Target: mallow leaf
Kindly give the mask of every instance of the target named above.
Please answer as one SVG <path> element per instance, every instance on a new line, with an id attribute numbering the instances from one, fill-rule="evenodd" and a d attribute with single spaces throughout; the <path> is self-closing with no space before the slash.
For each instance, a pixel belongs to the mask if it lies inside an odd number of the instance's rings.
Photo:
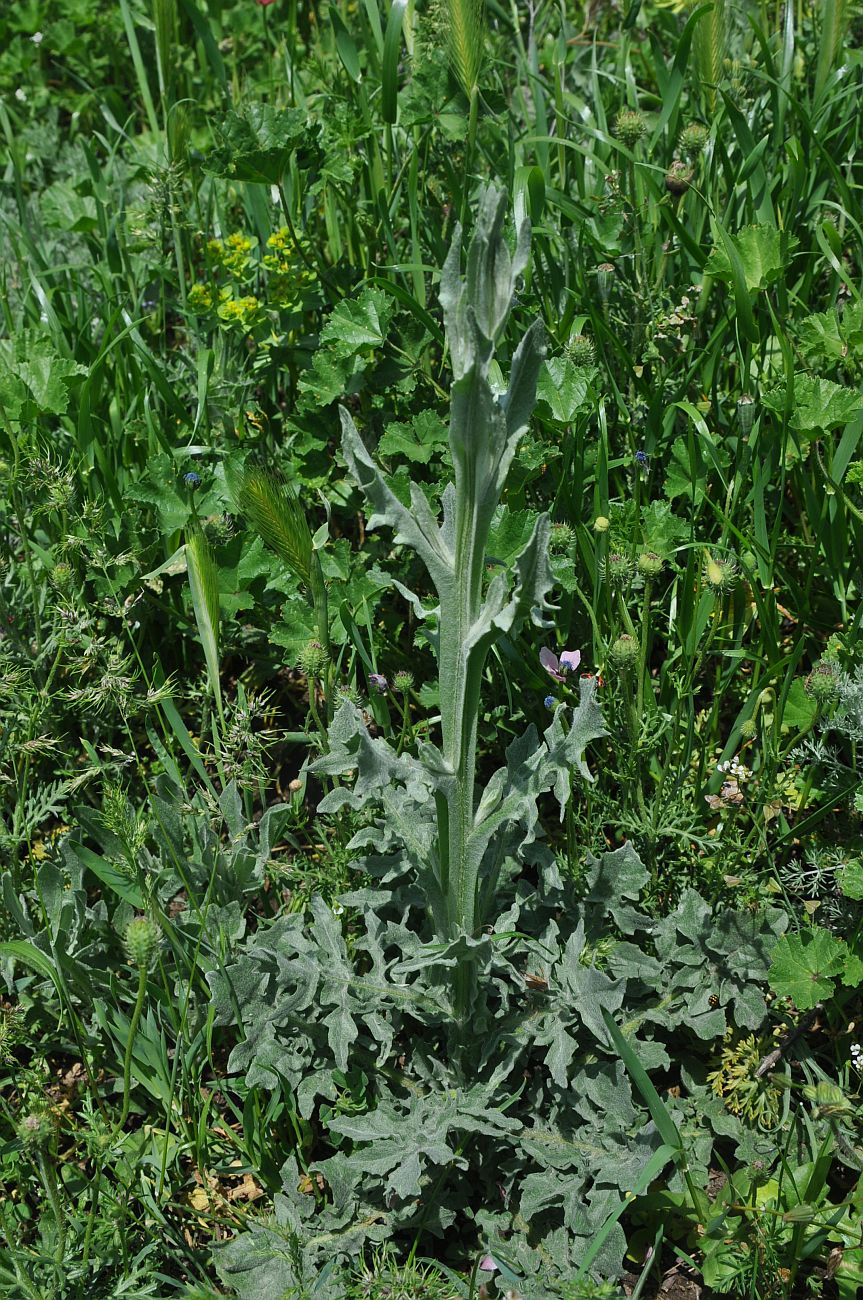
<path id="1" fill-rule="evenodd" d="M 747 289 L 751 292 L 759 291 L 778 280 L 788 262 L 791 249 L 797 241 L 789 237 L 787 233 L 769 225 L 751 225 L 728 237 L 739 255 Z M 726 250 L 720 243 L 712 251 L 705 266 L 705 272 L 731 284 L 733 277 L 730 258 Z"/>
<path id="2" fill-rule="evenodd" d="M 832 995 L 836 977 L 843 969 L 847 947 L 826 929 L 815 927 L 809 932 L 782 936 L 775 948 L 769 975 L 770 985 L 779 996 L 791 998 L 800 1011 L 809 1010 L 823 999 Z"/>
<path id="3" fill-rule="evenodd" d="M 241 181 L 263 184 L 278 184 L 286 171 L 292 152 L 300 147 L 314 144 L 317 129 L 311 127 L 305 113 L 299 109 L 279 109 L 269 104 L 253 103 L 240 112 L 229 110 L 216 128 L 219 143 L 206 158 L 206 170 L 215 175 Z"/>

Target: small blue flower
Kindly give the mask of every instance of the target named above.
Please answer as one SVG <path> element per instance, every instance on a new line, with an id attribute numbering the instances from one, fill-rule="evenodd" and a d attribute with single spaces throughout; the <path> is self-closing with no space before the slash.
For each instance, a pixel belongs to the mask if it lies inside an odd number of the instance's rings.
<path id="1" fill-rule="evenodd" d="M 544 704 L 547 709 L 553 709 L 557 702 L 554 696 L 549 695 L 544 698 Z"/>
<path id="2" fill-rule="evenodd" d="M 647 453 L 640 449 L 635 454 L 635 460 L 639 466 L 646 467 L 648 463 L 648 458 Z"/>
<path id="3" fill-rule="evenodd" d="M 201 484 L 202 481 L 200 475 L 193 471 L 189 471 L 184 476 L 183 480 L 186 485 L 193 490 L 198 488 Z"/>

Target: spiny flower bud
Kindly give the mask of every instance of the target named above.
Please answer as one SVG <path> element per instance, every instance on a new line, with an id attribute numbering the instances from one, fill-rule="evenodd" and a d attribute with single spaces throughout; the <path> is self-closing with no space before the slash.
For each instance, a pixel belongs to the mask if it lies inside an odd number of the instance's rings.
<path id="1" fill-rule="evenodd" d="M 663 559 L 656 553 L 650 550 L 645 550 L 638 555 L 637 562 L 637 568 L 640 574 L 645 577 L 651 579 L 658 577 L 662 572 L 664 565 Z"/>
<path id="2" fill-rule="evenodd" d="M 347 701 L 356 707 L 360 707 L 362 701 L 362 697 L 360 693 L 356 688 L 349 684 L 343 684 L 338 686 L 336 694 L 338 702 Z"/>
<path id="3" fill-rule="evenodd" d="M 647 125 L 643 115 L 640 111 L 631 109 L 621 109 L 614 118 L 613 131 L 614 135 L 626 145 L 631 147 L 638 143 L 644 136 L 647 130 Z"/>
<path id="4" fill-rule="evenodd" d="M 559 557 L 569 555 L 576 540 L 575 532 L 568 524 L 556 523 L 551 528 L 549 547 L 552 556 Z"/>
<path id="5" fill-rule="evenodd" d="M 733 558 L 712 554 L 707 557 L 704 572 L 705 582 L 715 593 L 725 593 L 733 589 L 737 580 L 737 565 Z"/>
<path id="6" fill-rule="evenodd" d="M 140 969 L 148 969 L 159 947 L 161 936 L 160 928 L 148 916 L 141 916 L 132 919 L 127 925 L 124 937 L 125 946 L 130 963 Z"/>
<path id="7" fill-rule="evenodd" d="M 839 691 L 839 675 L 835 664 L 828 660 L 822 659 L 814 666 L 804 682 L 804 688 L 807 695 L 820 704 L 829 704 L 837 698 Z"/>
<path id="8" fill-rule="evenodd" d="M 590 338 L 583 334 L 576 334 L 571 336 L 568 342 L 565 346 L 565 350 L 570 360 L 577 366 L 589 366 L 593 364 L 595 356 L 594 345 Z"/>
<path id="9" fill-rule="evenodd" d="M 630 558 L 621 552 L 613 551 L 608 554 L 604 564 L 605 578 L 610 586 L 620 588 L 626 586 L 630 579 L 632 568 Z"/>
<path id="10" fill-rule="evenodd" d="M 36 1111 L 25 1116 L 18 1127 L 18 1137 L 25 1149 L 31 1152 L 43 1150 L 50 1144 L 54 1134 L 54 1125 L 48 1113 Z"/>
<path id="11" fill-rule="evenodd" d="M 693 159 L 702 153 L 709 139 L 709 131 L 705 126 L 699 123 L 691 123 L 682 130 L 679 139 L 679 146 L 686 155 Z"/>
<path id="12" fill-rule="evenodd" d="M 593 525 L 595 532 L 602 534 L 606 533 L 610 526 L 610 520 L 604 516 L 598 516 L 595 520 Z"/>
<path id="13" fill-rule="evenodd" d="M 389 688 L 389 684 L 385 675 L 378 673 L 370 673 L 368 677 L 369 685 L 373 690 L 379 694 L 385 694 Z"/>
<path id="14" fill-rule="evenodd" d="M 675 196 L 680 196 L 688 190 L 692 182 L 693 174 L 691 167 L 681 160 L 673 160 L 665 176 L 665 185 L 668 192 Z"/>
<path id="15" fill-rule="evenodd" d="M 303 647 L 298 657 L 298 666 L 301 672 L 308 678 L 321 678 L 325 673 L 328 662 L 328 655 L 320 642 L 316 640 L 311 640 Z"/>
<path id="16" fill-rule="evenodd" d="M 609 650 L 609 657 L 616 666 L 623 668 L 631 666 L 635 661 L 638 655 L 638 644 L 635 638 L 629 634 L 623 634 L 614 641 Z"/>
<path id="17" fill-rule="evenodd" d="M 393 690 L 399 694 L 407 694 L 413 689 L 414 683 L 414 678 L 412 673 L 406 670 L 399 670 L 394 674 L 392 684 Z"/>
<path id="18" fill-rule="evenodd" d="M 757 413 L 757 407 L 754 399 L 749 394 L 744 394 L 737 400 L 737 410 L 738 420 L 741 432 L 745 437 L 750 432 Z"/>
<path id="19" fill-rule="evenodd" d="M 742 739 L 749 740 L 755 737 L 757 730 L 756 722 L 753 718 L 749 718 L 742 723 L 740 727 L 740 735 Z"/>

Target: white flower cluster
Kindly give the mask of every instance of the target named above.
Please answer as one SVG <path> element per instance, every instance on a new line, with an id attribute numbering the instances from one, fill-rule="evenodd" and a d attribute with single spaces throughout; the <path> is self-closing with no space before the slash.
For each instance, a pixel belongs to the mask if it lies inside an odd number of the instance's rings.
<path id="1" fill-rule="evenodd" d="M 859 1071 L 863 1072 L 863 1046 L 859 1043 L 853 1043 L 850 1048 L 851 1062 L 852 1066 Z"/>
<path id="2" fill-rule="evenodd" d="M 751 771 L 735 756 L 733 759 L 724 761 L 717 764 L 717 771 L 730 778 L 736 780 L 739 784 L 748 780 L 751 775 Z"/>

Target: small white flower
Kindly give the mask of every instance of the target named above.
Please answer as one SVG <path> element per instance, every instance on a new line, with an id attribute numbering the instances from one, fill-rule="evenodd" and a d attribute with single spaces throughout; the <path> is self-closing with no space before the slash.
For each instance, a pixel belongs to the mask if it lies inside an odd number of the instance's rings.
<path id="1" fill-rule="evenodd" d="M 858 1070 L 863 1069 L 863 1046 L 858 1043 L 853 1043 L 850 1048 L 851 1064 Z"/>
<path id="2" fill-rule="evenodd" d="M 344 906 L 337 902 L 333 904 L 332 909 L 334 916 L 338 917 L 342 915 L 345 910 Z"/>
<path id="3" fill-rule="evenodd" d="M 41 31 L 37 31 L 30 38 L 33 43 L 38 46 L 42 43 L 43 39 L 43 34 Z"/>
<path id="4" fill-rule="evenodd" d="M 26 92 L 22 87 L 18 87 L 15 92 L 15 97 L 17 101 L 23 103 L 27 101 L 27 96 Z"/>

